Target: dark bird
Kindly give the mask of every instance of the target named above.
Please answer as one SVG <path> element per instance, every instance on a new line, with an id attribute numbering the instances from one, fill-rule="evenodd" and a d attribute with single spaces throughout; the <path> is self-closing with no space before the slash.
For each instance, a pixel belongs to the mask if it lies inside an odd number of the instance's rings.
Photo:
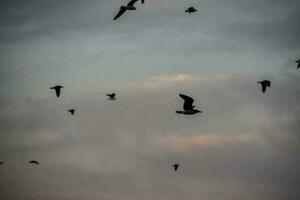
<path id="1" fill-rule="evenodd" d="M 58 85 L 56 86 L 50 87 L 50 89 L 54 89 L 56 93 L 56 96 L 59 97 L 60 95 L 61 89 L 65 87 Z"/>
<path id="2" fill-rule="evenodd" d="M 173 164 L 172 166 L 174 169 L 174 171 L 177 171 L 179 167 L 179 164 Z"/>
<path id="3" fill-rule="evenodd" d="M 295 61 L 297 64 L 298 62 L 297 69 L 299 69 L 300 67 L 300 59 Z"/>
<path id="4" fill-rule="evenodd" d="M 177 111 L 175 112 L 179 114 L 192 115 L 197 113 L 201 113 L 202 112 L 196 109 L 193 108 L 196 106 L 193 106 L 194 99 L 192 99 L 192 98 L 182 94 L 179 94 L 179 95 L 183 100 L 184 98 L 183 111 Z"/>
<path id="5" fill-rule="evenodd" d="M 130 10 L 136 10 L 136 7 L 135 9 L 134 4 L 139 0 L 132 0 L 125 6 L 121 6 L 119 11 L 118 13 L 114 18 L 114 20 L 118 19 L 121 15 L 123 15 L 125 11 Z M 143 4 L 144 1 L 145 0 L 141 0 Z"/>
<path id="6" fill-rule="evenodd" d="M 71 115 L 74 115 L 75 111 L 75 109 L 69 109 L 68 112 L 70 112 Z"/>
<path id="7" fill-rule="evenodd" d="M 106 94 L 109 98 L 109 100 L 116 100 L 115 96 L 117 95 L 114 93 L 110 93 L 112 94 Z"/>
<path id="8" fill-rule="evenodd" d="M 144 4 L 145 0 L 141 0 L 141 3 Z"/>
<path id="9" fill-rule="evenodd" d="M 39 165 L 39 162 L 34 160 L 32 160 L 28 162 L 30 163 L 28 164 L 34 164 Z"/>
<path id="10" fill-rule="evenodd" d="M 4 161 L 2 161 L 1 160 L 0 165 L 3 165 L 4 163 Z"/>
<path id="11" fill-rule="evenodd" d="M 189 8 L 184 11 L 188 13 L 190 13 L 188 14 L 198 11 L 193 7 L 189 7 Z"/>
<path id="12" fill-rule="evenodd" d="M 257 83 L 261 84 L 262 88 L 262 92 L 265 93 L 266 89 L 266 88 L 271 86 L 271 82 L 268 80 L 264 80 L 260 82 Z"/>

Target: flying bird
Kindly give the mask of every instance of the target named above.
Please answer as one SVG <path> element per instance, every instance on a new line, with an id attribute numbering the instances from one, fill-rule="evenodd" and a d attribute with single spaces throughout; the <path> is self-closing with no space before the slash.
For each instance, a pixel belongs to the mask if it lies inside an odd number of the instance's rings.
<path id="1" fill-rule="evenodd" d="M 117 95 L 114 93 L 110 93 L 112 94 L 106 94 L 109 98 L 109 100 L 116 100 L 115 96 Z"/>
<path id="2" fill-rule="evenodd" d="M 184 98 L 183 111 L 177 111 L 175 112 L 179 114 L 192 115 L 198 113 L 199 113 L 203 112 L 193 108 L 196 106 L 193 106 L 194 99 L 190 97 L 183 94 L 179 94 L 179 95 L 183 100 Z"/>
<path id="3" fill-rule="evenodd" d="M 295 61 L 297 64 L 298 62 L 297 69 L 299 69 L 300 67 L 300 59 Z"/>
<path id="4" fill-rule="evenodd" d="M 39 162 L 34 160 L 32 160 L 28 162 L 30 163 L 28 164 L 34 164 L 39 165 Z"/>
<path id="5" fill-rule="evenodd" d="M 132 0 L 125 6 L 121 6 L 120 9 L 118 13 L 114 18 L 114 20 L 118 19 L 121 15 L 123 15 L 125 11 L 130 10 L 136 10 L 136 7 L 135 9 L 134 4 L 139 0 Z M 140 0 L 142 1 L 143 4 L 144 2 L 144 0 Z"/>
<path id="6" fill-rule="evenodd" d="M 257 83 L 261 84 L 262 88 L 262 92 L 265 93 L 266 89 L 266 88 L 271 86 L 271 82 L 268 80 L 264 80 L 260 82 Z"/>
<path id="7" fill-rule="evenodd" d="M 172 166 L 174 169 L 174 171 L 177 171 L 179 167 L 179 164 L 173 164 Z"/>
<path id="8" fill-rule="evenodd" d="M 3 165 L 4 163 L 4 161 L 2 161 L 1 160 L 0 165 Z"/>
<path id="9" fill-rule="evenodd" d="M 50 89 L 54 89 L 56 93 L 57 99 L 60 95 L 61 89 L 65 87 L 58 85 L 56 86 L 50 87 Z"/>
<path id="10" fill-rule="evenodd" d="M 68 112 L 70 112 L 71 115 L 74 115 L 75 111 L 75 109 L 69 109 Z"/>
<path id="11" fill-rule="evenodd" d="M 141 3 L 144 4 L 145 0 L 141 0 Z"/>
<path id="12" fill-rule="evenodd" d="M 190 13 L 188 14 L 198 11 L 193 7 L 189 7 L 189 8 L 184 11 L 188 13 Z"/>

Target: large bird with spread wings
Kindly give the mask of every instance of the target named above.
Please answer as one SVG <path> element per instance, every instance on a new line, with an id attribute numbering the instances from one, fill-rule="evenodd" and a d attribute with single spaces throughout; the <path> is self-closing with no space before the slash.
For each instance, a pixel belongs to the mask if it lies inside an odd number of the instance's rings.
<path id="1" fill-rule="evenodd" d="M 118 13 L 114 18 L 114 20 L 118 19 L 119 17 L 125 13 L 125 11 L 130 10 L 136 10 L 135 6 L 133 5 L 139 0 L 132 0 L 125 6 L 121 6 L 119 11 Z M 141 0 L 142 3 L 144 3 L 144 0 Z"/>
<path id="2" fill-rule="evenodd" d="M 179 94 L 179 95 L 183 100 L 184 98 L 183 111 L 177 111 L 175 112 L 179 114 L 192 115 L 197 113 L 201 113 L 202 112 L 196 109 L 193 108 L 196 106 L 193 106 L 194 99 L 190 97 L 183 94 Z"/>

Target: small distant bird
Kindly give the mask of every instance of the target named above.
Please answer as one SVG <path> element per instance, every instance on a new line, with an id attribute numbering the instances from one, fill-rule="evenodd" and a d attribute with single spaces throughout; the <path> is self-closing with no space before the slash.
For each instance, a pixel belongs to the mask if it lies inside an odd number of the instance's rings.
<path id="1" fill-rule="evenodd" d="M 4 163 L 4 161 L 2 161 L 1 160 L 0 165 L 3 165 Z"/>
<path id="2" fill-rule="evenodd" d="M 198 11 L 193 7 L 189 7 L 189 8 L 184 11 L 188 13 L 190 13 L 188 14 Z"/>
<path id="3" fill-rule="evenodd" d="M 179 167 L 179 164 L 173 164 L 172 166 L 174 169 L 174 171 L 177 171 Z"/>
<path id="4" fill-rule="evenodd" d="M 144 4 L 145 0 L 141 0 L 141 3 Z"/>
<path id="5" fill-rule="evenodd" d="M 260 82 L 257 83 L 261 84 L 262 88 L 262 92 L 265 93 L 266 89 L 266 88 L 271 86 L 271 82 L 268 80 L 264 80 Z"/>
<path id="6" fill-rule="evenodd" d="M 121 6 L 120 9 L 118 13 L 114 18 L 114 20 L 118 19 L 121 15 L 123 15 L 125 11 L 130 10 L 136 10 L 136 7 L 135 9 L 134 4 L 139 0 L 132 0 L 125 6 Z M 144 0 L 140 0 L 142 1 L 143 4 L 144 2 Z"/>
<path id="7" fill-rule="evenodd" d="M 295 61 L 297 64 L 298 62 L 297 69 L 299 69 L 300 67 L 300 59 Z"/>
<path id="8" fill-rule="evenodd" d="M 71 115 L 74 115 L 75 111 L 75 109 L 69 109 L 68 112 L 70 112 Z"/>
<path id="9" fill-rule="evenodd" d="M 112 94 L 106 94 L 109 98 L 109 100 L 116 100 L 115 96 L 117 95 L 114 93 L 110 93 Z"/>
<path id="10" fill-rule="evenodd" d="M 179 95 L 183 100 L 184 98 L 183 111 L 177 111 L 175 112 L 179 114 L 192 115 L 198 113 L 199 113 L 203 112 L 193 108 L 196 106 L 193 106 L 194 99 L 190 97 L 183 94 L 179 94 Z"/>
<path id="11" fill-rule="evenodd" d="M 39 165 L 39 162 L 34 160 L 32 160 L 28 162 L 30 163 L 28 164 L 34 164 Z"/>
<path id="12" fill-rule="evenodd" d="M 65 87 L 58 85 L 56 86 L 50 87 L 50 89 L 54 89 L 56 93 L 57 99 L 60 95 L 61 89 Z"/>

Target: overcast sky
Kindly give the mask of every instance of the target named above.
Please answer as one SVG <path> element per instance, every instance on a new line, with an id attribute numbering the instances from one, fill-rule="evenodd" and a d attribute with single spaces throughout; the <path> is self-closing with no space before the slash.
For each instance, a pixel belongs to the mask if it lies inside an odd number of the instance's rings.
<path id="1" fill-rule="evenodd" d="M 117 20 L 112 21 L 120 6 L 128 3 L 123 0 L 0 0 L 0 161 L 6 161 L 0 168 L 0 199 L 7 200 L 154 200 L 179 200 L 188 199 L 211 200 L 300 200 L 300 145 L 300 73 L 294 60 L 300 59 L 300 0 L 146 0 L 144 5 L 136 3 L 137 11 L 127 12 Z M 183 102 L 178 93 L 183 93 L 195 98 L 195 106 L 204 112 L 193 116 L 176 115 L 175 110 L 181 109 Z M 256 82 L 267 78 L 272 82 L 272 86 L 264 95 Z M 61 96 L 58 100 L 49 87 L 58 84 L 64 85 Z M 109 92 L 117 93 L 117 101 L 108 101 L 104 95 Z M 199 11 L 189 15 L 183 11 L 191 5 Z M 181 163 L 178 171 L 174 172 L 170 166 L 174 163 Z M 40 166 L 30 166 L 28 160 L 39 160 Z M 77 109 L 73 117 L 66 112 L 69 108 Z"/>

